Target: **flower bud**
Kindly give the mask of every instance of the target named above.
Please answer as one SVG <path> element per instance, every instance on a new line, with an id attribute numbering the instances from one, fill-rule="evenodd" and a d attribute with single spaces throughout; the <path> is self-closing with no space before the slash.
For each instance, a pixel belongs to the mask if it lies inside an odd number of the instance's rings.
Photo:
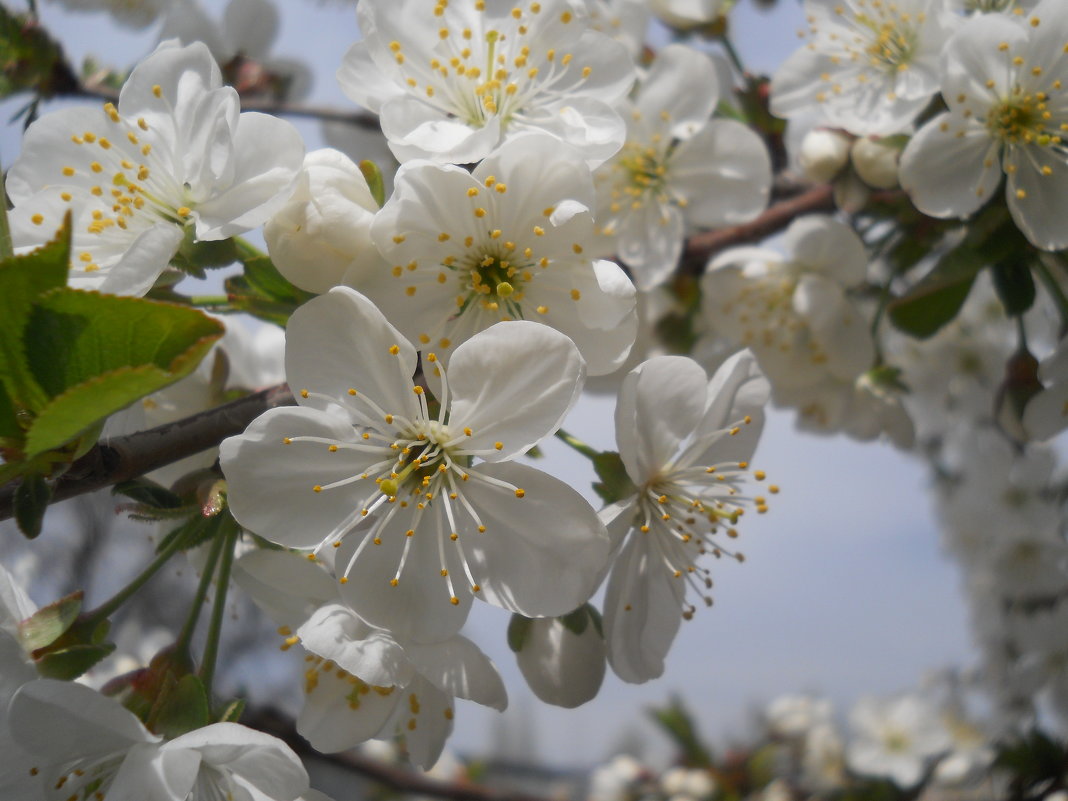
<path id="1" fill-rule="evenodd" d="M 544 702 L 567 708 L 574 708 L 592 699 L 598 692 L 605 674 L 606 656 L 605 645 L 598 626 L 589 618 L 584 626 L 576 626 L 571 619 L 579 613 L 586 615 L 588 611 L 584 608 L 563 619 L 548 618 L 531 620 L 521 649 L 516 655 L 519 668 L 534 694 Z M 564 624 L 567 619 L 572 625 Z"/>
<path id="2" fill-rule="evenodd" d="M 362 172 L 348 157 L 336 150 L 322 149 L 306 155 L 297 188 L 290 200 L 265 226 L 264 235 L 272 261 L 282 274 L 295 285 L 310 292 L 322 293 L 339 284 L 348 266 L 359 254 L 374 247 L 370 238 L 370 226 L 378 207 Z"/>
<path id="3" fill-rule="evenodd" d="M 898 174 L 901 149 L 886 139 L 862 137 L 854 141 L 851 151 L 852 162 L 857 173 L 868 186 L 877 189 L 891 189 L 898 186 Z"/>
<path id="4" fill-rule="evenodd" d="M 835 178 L 848 162 L 850 150 L 851 138 L 848 134 L 833 129 L 817 128 L 808 132 L 802 140 L 797 159 L 805 177 L 815 183 L 826 183 Z"/>

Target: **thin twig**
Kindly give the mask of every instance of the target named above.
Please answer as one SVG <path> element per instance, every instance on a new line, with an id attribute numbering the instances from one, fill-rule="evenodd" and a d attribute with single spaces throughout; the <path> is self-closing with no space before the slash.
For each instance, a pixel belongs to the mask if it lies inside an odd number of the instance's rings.
<path id="1" fill-rule="evenodd" d="M 217 445 L 225 438 L 243 432 L 250 422 L 268 409 L 294 404 L 289 387 L 283 384 L 272 387 L 212 409 L 145 431 L 100 442 L 72 464 L 69 470 L 54 483 L 52 501 L 57 502 L 137 477 Z M 13 516 L 13 501 L 17 481 L 0 486 L 0 520 Z"/>
<path id="2" fill-rule="evenodd" d="M 480 785 L 440 781 L 408 768 L 387 764 L 354 751 L 332 754 L 322 754 L 312 748 L 297 732 L 293 721 L 274 709 L 254 709 L 246 711 L 241 720 L 243 724 L 277 737 L 285 742 L 299 755 L 326 761 L 359 774 L 399 792 L 412 795 L 449 799 L 456 801 L 547 801 L 547 799 L 518 792 L 494 789 Z"/>

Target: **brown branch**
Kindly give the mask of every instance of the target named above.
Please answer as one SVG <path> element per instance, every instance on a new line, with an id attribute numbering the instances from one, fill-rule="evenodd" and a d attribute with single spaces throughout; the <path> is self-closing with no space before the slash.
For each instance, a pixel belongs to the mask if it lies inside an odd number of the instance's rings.
<path id="1" fill-rule="evenodd" d="M 449 782 L 434 779 L 408 768 L 385 763 L 354 751 L 331 754 L 322 754 L 315 750 L 298 734 L 292 721 L 275 709 L 255 709 L 246 711 L 242 718 L 243 724 L 277 737 L 282 740 L 300 756 L 326 761 L 359 774 L 401 793 L 465 801 L 547 801 L 547 799 L 518 792 L 496 789 L 480 785 Z"/>
<path id="2" fill-rule="evenodd" d="M 685 247 L 680 267 L 681 271 L 692 274 L 702 273 L 708 260 L 726 248 L 759 241 L 785 228 L 796 218 L 804 214 L 832 210 L 834 206 L 832 188 L 829 184 L 815 187 L 796 196 L 776 203 L 755 219 L 746 223 L 695 235 L 690 238 Z"/>
<path id="3" fill-rule="evenodd" d="M 52 502 L 57 502 L 128 480 L 218 445 L 224 438 L 241 433 L 251 421 L 270 408 L 294 404 L 288 385 L 283 384 L 268 388 L 215 408 L 148 430 L 99 442 L 72 464 L 68 471 L 53 483 Z M 0 520 L 12 517 L 14 493 L 18 480 L 0 487 Z"/>

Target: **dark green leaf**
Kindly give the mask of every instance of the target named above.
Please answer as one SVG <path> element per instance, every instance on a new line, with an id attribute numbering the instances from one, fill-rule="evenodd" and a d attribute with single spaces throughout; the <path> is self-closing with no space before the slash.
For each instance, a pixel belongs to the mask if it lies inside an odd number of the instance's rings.
<path id="1" fill-rule="evenodd" d="M 955 317 L 968 295 L 976 276 L 985 264 L 971 249 L 958 248 L 944 255 L 931 271 L 904 295 L 891 301 L 887 306 L 887 312 L 891 320 L 897 328 L 917 338 L 929 338 Z"/>
<path id="2" fill-rule="evenodd" d="M 155 713 L 153 730 L 167 739 L 171 739 L 207 725 L 211 722 L 207 693 L 202 681 L 195 674 L 185 674 L 174 684 Z"/>
<path id="3" fill-rule="evenodd" d="M 993 279 L 995 288 L 1007 315 L 1016 316 L 1023 314 L 1032 307 L 1037 293 L 1030 268 L 1026 261 L 1013 259 L 1000 261 L 993 265 Z"/>
<path id="4" fill-rule="evenodd" d="M 507 631 L 507 641 L 510 648 L 514 653 L 519 653 L 523 648 L 529 635 L 533 621 L 530 619 L 516 613 L 512 614 Z"/>
<path id="5" fill-rule="evenodd" d="M 661 727 L 675 743 L 682 754 L 684 765 L 688 767 L 712 767 L 711 752 L 703 742 L 696 729 L 692 716 L 679 697 L 674 696 L 666 707 L 649 709 L 649 714 Z"/>
<path id="6" fill-rule="evenodd" d="M 31 539 L 37 537 L 41 533 L 44 515 L 51 497 L 51 489 L 44 477 L 35 473 L 31 473 L 25 476 L 15 492 L 13 504 L 14 508 L 14 515 L 19 529 L 26 537 Z"/>
<path id="7" fill-rule="evenodd" d="M 92 667 L 112 653 L 115 649 L 114 644 L 106 643 L 98 645 L 84 644 L 78 644 L 59 650 L 50 652 L 41 657 L 37 662 L 38 671 L 43 677 L 64 680 L 72 680 L 82 675 Z"/>
<path id="8" fill-rule="evenodd" d="M 40 609 L 30 617 L 18 624 L 18 638 L 24 650 L 31 652 L 49 646 L 65 633 L 75 621 L 82 608 L 83 594 L 80 590 Z"/>
<path id="9" fill-rule="evenodd" d="M 0 6 L 0 99 L 25 90 L 46 97 L 56 93 L 73 89 L 77 83 L 70 69 L 65 62 L 61 48 L 35 20 L 31 15 L 23 14 L 16 15 Z"/>

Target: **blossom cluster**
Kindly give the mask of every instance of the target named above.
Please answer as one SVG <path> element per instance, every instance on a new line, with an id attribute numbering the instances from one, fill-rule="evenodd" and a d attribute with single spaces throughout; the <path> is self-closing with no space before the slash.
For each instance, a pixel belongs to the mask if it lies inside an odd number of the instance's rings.
<path id="1" fill-rule="evenodd" d="M 184 460 L 158 461 L 127 509 L 158 524 L 159 551 L 144 580 L 181 549 L 202 578 L 180 635 L 91 688 L 68 682 L 105 656 L 106 619 L 141 586 L 140 579 L 96 611 L 80 612 L 81 595 L 40 611 L 0 568 L 0 796 L 315 801 L 304 767 L 283 741 L 238 724 L 239 706 L 218 703 L 211 686 L 228 592 L 249 598 L 276 627 L 275 647 L 302 661 L 296 731 L 319 752 L 341 752 L 368 740 L 401 740 L 411 761 L 427 770 L 440 758 L 463 700 L 502 710 L 509 697 L 496 665 L 463 631 L 477 599 L 512 614 L 507 637 L 528 687 L 545 702 L 574 708 L 597 696 L 607 670 L 630 684 L 660 677 L 683 622 L 711 603 L 714 563 L 746 560 L 736 541 L 749 516 L 765 514 L 780 486 L 754 465 L 768 402 L 794 411 L 799 428 L 891 443 L 932 463 L 946 549 L 961 565 L 999 726 L 1022 729 L 1048 708 L 1068 720 L 1068 581 L 1063 484 L 1045 441 L 1068 426 L 1066 230 L 1068 202 L 1068 19 L 1056 1 L 954 4 L 946 0 L 805 0 L 806 40 L 769 81 L 739 69 L 719 2 L 563 0 L 362 0 L 355 12 L 361 35 L 336 67 L 340 89 L 374 119 L 396 171 L 332 148 L 307 151 L 299 131 L 280 116 L 240 109 L 242 99 L 300 90 L 300 68 L 267 57 L 279 18 L 266 0 L 233 0 L 218 25 L 192 0 L 165 11 L 159 3 L 117 3 L 142 24 L 162 13 L 162 43 L 129 74 L 115 102 L 67 107 L 32 122 L 6 178 L 13 265 L 70 228 L 69 290 L 258 315 L 266 324 L 255 337 L 226 315 L 226 334 L 185 377 L 76 432 L 109 440 L 178 421 L 284 380 L 290 395 Z M 993 757 L 960 744 L 929 705 L 914 697 L 857 707 L 854 742 L 845 746 L 819 703 L 783 701 L 769 725 L 797 759 L 789 781 L 831 792 L 847 770 L 912 787 L 948 753 L 982 771 Z M 563 428 L 586 389 L 615 395 L 615 450 L 599 452 Z M 599 503 L 537 462 L 543 443 L 555 436 L 592 461 Z M 47 491 L 90 442 L 72 441 L 25 468 Z M 240 261 L 222 296 L 181 295 L 181 278 Z M 714 797 L 712 778 L 675 774 L 662 790 L 668 796 Z M 690 39 L 644 48 L 650 13 Z M 190 646 L 207 597 L 213 612 L 199 667 Z M 28 438 L 2 429 L 4 468 L 18 464 Z M 38 415 L 4 384 L 0 414 Z M 85 667 L 70 662 L 69 648 L 98 649 Z M 24 328 L 39 334 L 49 295 Z M 240 237 L 261 230 L 266 253 Z"/>

